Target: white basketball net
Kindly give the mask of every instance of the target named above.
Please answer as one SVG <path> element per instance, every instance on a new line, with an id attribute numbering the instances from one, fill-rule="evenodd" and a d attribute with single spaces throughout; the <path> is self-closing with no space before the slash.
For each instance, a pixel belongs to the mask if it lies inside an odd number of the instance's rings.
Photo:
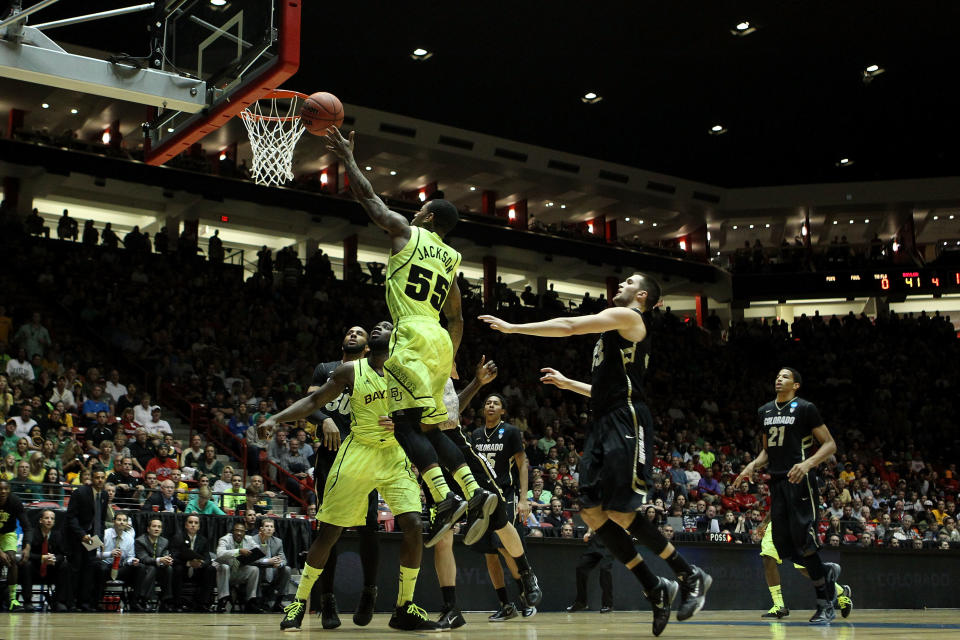
<path id="1" fill-rule="evenodd" d="M 300 121 L 299 110 L 302 100 L 298 95 L 292 94 L 274 97 L 269 96 L 253 103 L 239 114 L 246 127 L 251 144 L 253 158 L 251 175 L 256 183 L 267 186 L 280 186 L 293 179 L 292 162 L 295 147 L 304 131 L 304 127 Z"/>

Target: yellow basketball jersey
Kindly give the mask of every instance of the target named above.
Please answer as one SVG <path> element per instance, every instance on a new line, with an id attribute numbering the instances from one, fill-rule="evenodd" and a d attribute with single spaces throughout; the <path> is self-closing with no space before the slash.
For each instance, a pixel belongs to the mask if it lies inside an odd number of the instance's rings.
<path id="1" fill-rule="evenodd" d="M 386 379 L 373 369 L 365 358 L 354 361 L 354 383 L 352 388 L 350 405 L 351 411 L 351 431 L 363 441 L 372 439 L 381 440 L 393 440 L 393 434 L 378 424 L 379 417 L 389 415 L 387 401 L 388 387 Z"/>
<path id="2" fill-rule="evenodd" d="M 395 324 L 403 317 L 424 316 L 437 320 L 461 261 L 461 255 L 444 242 L 437 234 L 417 226 L 411 226 L 411 238 L 403 249 L 389 258 L 387 266 L 386 299 L 389 311 Z"/>

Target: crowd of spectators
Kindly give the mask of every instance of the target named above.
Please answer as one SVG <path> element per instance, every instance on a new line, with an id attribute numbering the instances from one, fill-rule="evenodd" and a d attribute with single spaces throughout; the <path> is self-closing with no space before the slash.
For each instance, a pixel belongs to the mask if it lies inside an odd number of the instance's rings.
<path id="1" fill-rule="evenodd" d="M 957 340 L 949 320 L 938 315 L 825 318 L 801 316 L 793 325 L 763 321 L 739 322 L 726 329 L 711 321 L 701 329 L 666 310 L 652 314 L 654 350 L 646 392 L 656 420 L 658 482 L 650 501 L 661 500 L 658 518 L 684 518 L 676 533 L 735 528 L 744 542 L 755 528 L 747 495 L 754 497 L 761 520 L 765 509 L 764 483 L 728 488 L 729 481 L 761 447 L 754 412 L 771 395 L 772 376 L 785 361 L 802 371 L 807 382 L 800 393 L 817 404 L 838 441 L 839 455 L 823 469 L 824 515 L 836 492 L 858 518 L 869 508 L 864 530 L 887 513 L 899 521 L 911 514 L 916 532 L 938 544 L 948 516 L 917 517 L 942 500 L 953 519 L 957 480 L 946 452 L 956 447 L 947 418 L 956 407 L 955 390 L 960 382 L 955 370 L 929 367 L 926 363 L 957 355 Z M 321 256 L 287 278 L 266 267 L 244 282 L 200 261 L 160 261 L 151 265 L 149 277 L 124 259 L 97 265 L 79 252 L 44 261 L 47 246 L 40 242 L 22 258 L 35 260 L 39 271 L 54 269 L 50 282 L 79 283 L 98 278 L 114 284 L 74 297 L 68 285 L 64 298 L 91 327 L 165 383 L 177 384 L 193 402 L 204 402 L 214 419 L 248 442 L 248 471 L 264 456 L 291 474 L 286 487 L 313 501 L 302 480 L 316 428 L 308 422 L 264 441 L 255 425 L 305 392 L 315 363 L 337 357 L 343 332 L 351 325 L 370 326 L 387 316 L 381 286 L 337 280 Z M 553 496 L 560 498 L 564 514 L 576 514 L 576 461 L 591 420 L 585 399 L 538 384 L 539 366 L 551 366 L 579 379 L 587 379 L 592 338 L 545 341 L 487 332 L 474 320 L 483 307 L 478 296 L 468 294 L 463 302 L 466 330 L 458 359 L 461 369 L 471 367 L 484 354 L 497 360 L 501 372 L 497 384 L 507 400 L 510 420 L 525 432 L 532 472 L 531 491 L 539 490 L 545 518 Z M 527 304 L 501 305 L 509 319 L 535 319 L 562 312 L 543 297 Z M 874 498 L 868 504 L 849 485 L 865 481 Z M 684 483 L 674 470 L 674 453 L 688 478 Z M 462 418 L 468 430 L 476 417 L 469 407 Z M 883 527 L 877 544 L 887 544 L 893 533 Z M 849 462 L 854 479 L 840 477 Z M 849 545 L 853 529 L 839 541 Z M 600 301 L 583 300 L 590 309 Z M 735 510 L 726 492 L 738 500 Z"/>
<path id="2" fill-rule="evenodd" d="M 256 428 L 266 417 L 303 395 L 316 362 L 337 358 L 346 327 L 369 326 L 387 317 L 381 285 L 338 280 L 321 253 L 300 267 L 295 255 L 286 257 L 284 272 L 266 266 L 244 282 L 240 270 L 199 260 L 189 253 L 160 256 L 89 244 L 30 238 L 5 214 L 1 220 L 4 255 L 22 271 L 39 275 L 29 285 L 9 271 L 0 275 L 4 298 L 0 303 L 0 412 L 4 425 L 2 473 L 25 498 L 63 504 L 65 489 L 90 484 L 93 469 L 104 469 L 112 507 L 209 512 L 245 509 L 255 495 L 253 513 L 270 511 L 272 498 L 264 485 L 274 482 L 312 504 L 308 478 L 317 429 L 309 421 L 269 436 Z M 711 321 L 702 329 L 667 310 L 655 310 L 649 317 L 653 350 L 645 394 L 655 417 L 655 478 L 647 513 L 671 536 L 726 532 L 732 542 L 753 543 L 770 502 L 763 478 L 734 487 L 730 482 L 761 447 L 755 410 L 772 395 L 772 376 L 786 362 L 805 374 L 801 395 L 816 403 L 838 442 L 838 455 L 821 469 L 822 534 L 825 545 L 946 548 L 960 544 L 957 526 L 956 438 L 949 417 L 956 414 L 960 375 L 954 367 L 931 367 L 930 362 L 953 362 L 960 354 L 953 324 L 938 314 L 798 318 L 795 322 L 742 321 L 725 328 Z M 592 420 L 585 399 L 538 383 L 538 368 L 549 365 L 576 379 L 588 379 L 592 337 L 545 341 L 486 331 L 474 318 L 484 309 L 478 295 L 467 293 L 464 302 L 466 329 L 458 357 L 460 370 L 468 370 L 484 355 L 497 361 L 501 374 L 493 386 L 507 401 L 508 419 L 522 430 L 531 470 L 529 499 L 536 504 L 529 535 L 579 536 L 577 461 Z M 216 446 L 195 438 L 184 448 L 149 395 L 112 368 L 102 372 L 103 357 L 92 344 L 140 367 L 152 384 L 175 386 L 188 402 L 204 405 L 215 425 L 245 442 L 246 459 L 234 450 L 235 463 L 223 464 Z M 543 297 L 499 306 L 509 320 L 533 320 L 564 312 Z M 472 405 L 463 414 L 464 429 L 473 429 L 479 414 Z M 601 308 L 600 300 L 584 300 L 584 309 Z M 267 479 L 256 473 L 269 461 Z"/>

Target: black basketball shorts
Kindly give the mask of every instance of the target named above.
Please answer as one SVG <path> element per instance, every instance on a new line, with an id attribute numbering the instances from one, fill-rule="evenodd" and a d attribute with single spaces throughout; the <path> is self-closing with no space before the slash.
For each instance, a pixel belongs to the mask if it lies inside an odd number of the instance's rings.
<path id="1" fill-rule="evenodd" d="M 644 403 L 622 405 L 598 417 L 587 437 L 579 466 L 580 505 L 585 508 L 600 507 L 606 510 L 628 513 L 638 510 L 646 501 L 648 488 L 652 486 L 650 471 L 653 452 L 653 443 L 650 435 L 653 422 L 652 415 Z"/>
<path id="2" fill-rule="evenodd" d="M 794 484 L 783 478 L 772 479 L 770 484 L 771 498 L 771 522 L 773 526 L 773 542 L 781 559 L 792 559 L 796 561 L 819 550 L 820 544 L 817 532 L 817 509 L 819 501 L 815 474 L 811 473 L 798 484 Z"/>

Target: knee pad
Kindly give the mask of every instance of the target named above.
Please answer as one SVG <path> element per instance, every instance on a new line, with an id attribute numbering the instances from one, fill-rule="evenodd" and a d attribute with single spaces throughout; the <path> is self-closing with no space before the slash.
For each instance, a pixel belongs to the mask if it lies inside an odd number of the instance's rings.
<path id="1" fill-rule="evenodd" d="M 612 520 L 608 520 L 595 531 L 604 545 L 610 552 L 612 556 L 622 563 L 626 564 L 634 560 L 638 553 L 629 534 L 623 528 Z"/>
<path id="2" fill-rule="evenodd" d="M 497 531 L 509 524 L 510 524 L 504 502 L 498 501 L 497 507 L 491 515 L 489 529 L 491 531 Z"/>
<path id="3" fill-rule="evenodd" d="M 453 440 L 445 436 L 443 431 L 439 429 L 432 429 L 425 434 L 430 443 L 435 449 L 440 465 L 444 468 L 452 472 L 465 463 L 464 455 L 463 454 Z"/>
<path id="4" fill-rule="evenodd" d="M 638 512 L 635 517 L 628 530 L 637 540 L 641 544 L 648 548 L 654 553 L 658 555 L 663 552 L 668 542 L 652 522 L 642 513 Z"/>
<path id="5" fill-rule="evenodd" d="M 394 422 L 395 428 L 394 434 L 401 447 L 416 467 L 422 472 L 425 468 L 438 463 L 437 453 L 426 435 L 420 431 L 419 422 L 420 410 L 405 410 L 400 412 L 396 412 L 391 416 Z"/>

